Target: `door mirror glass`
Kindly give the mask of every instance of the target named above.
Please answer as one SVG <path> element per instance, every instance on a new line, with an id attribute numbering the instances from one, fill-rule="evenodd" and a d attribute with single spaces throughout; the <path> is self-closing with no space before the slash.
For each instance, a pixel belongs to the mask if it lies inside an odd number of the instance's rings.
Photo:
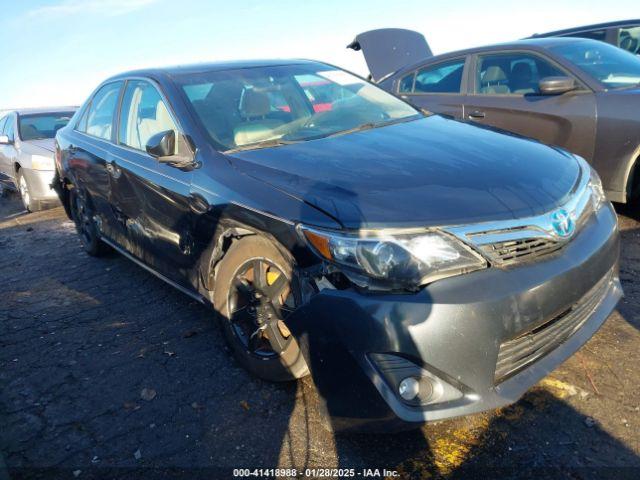
<path id="1" fill-rule="evenodd" d="M 572 78 L 564 76 L 555 76 L 553 77 L 546 77 L 540 80 L 539 85 L 540 93 L 544 95 L 555 95 L 562 94 L 575 89 L 576 85 L 575 80 Z"/>
<path id="2" fill-rule="evenodd" d="M 7 145 L 12 143 L 7 135 L 0 135 L 0 145 Z"/>
<path id="3" fill-rule="evenodd" d="M 147 153 L 161 160 L 164 157 L 169 157 L 174 155 L 175 151 L 175 143 L 176 139 L 174 130 L 162 131 L 151 136 L 147 142 L 146 147 Z"/>

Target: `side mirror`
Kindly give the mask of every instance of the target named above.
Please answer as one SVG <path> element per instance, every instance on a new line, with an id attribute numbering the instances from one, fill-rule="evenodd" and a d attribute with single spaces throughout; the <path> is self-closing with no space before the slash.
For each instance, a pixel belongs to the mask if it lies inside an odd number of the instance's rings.
<path id="1" fill-rule="evenodd" d="M 0 135 L 0 145 L 8 145 L 12 143 L 7 135 Z"/>
<path id="2" fill-rule="evenodd" d="M 575 81 L 573 78 L 562 76 L 556 76 L 552 77 L 545 77 L 539 81 L 539 89 L 541 94 L 546 95 L 559 95 L 575 89 L 576 85 Z"/>
<path id="3" fill-rule="evenodd" d="M 172 129 L 167 131 L 160 132 L 150 137 L 145 147 L 147 152 L 154 157 L 159 158 L 173 156 L 175 153 L 175 133 Z"/>

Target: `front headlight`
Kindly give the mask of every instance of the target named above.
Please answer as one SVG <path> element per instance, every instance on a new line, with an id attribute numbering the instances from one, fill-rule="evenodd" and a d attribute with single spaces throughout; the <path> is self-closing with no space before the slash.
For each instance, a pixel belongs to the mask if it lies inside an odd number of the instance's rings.
<path id="1" fill-rule="evenodd" d="M 31 158 L 32 165 L 32 169 L 37 170 L 55 170 L 54 162 L 53 158 L 45 156 L 37 155 L 32 155 Z"/>
<path id="2" fill-rule="evenodd" d="M 591 171 L 589 183 L 589 187 L 591 191 L 591 198 L 594 211 L 597 211 L 604 205 L 607 200 L 600 178 L 596 171 L 591 167 Z"/>
<path id="3" fill-rule="evenodd" d="M 437 230 L 408 234 L 391 234 L 380 232 L 365 236 L 353 236 L 301 227 L 301 231 L 312 249 L 326 261 L 348 268 L 343 272 L 349 277 L 349 271 L 358 274 L 362 274 L 391 286 L 398 286 L 406 288 L 415 288 L 436 280 L 485 268 L 487 264 L 483 257 L 455 237 Z"/>

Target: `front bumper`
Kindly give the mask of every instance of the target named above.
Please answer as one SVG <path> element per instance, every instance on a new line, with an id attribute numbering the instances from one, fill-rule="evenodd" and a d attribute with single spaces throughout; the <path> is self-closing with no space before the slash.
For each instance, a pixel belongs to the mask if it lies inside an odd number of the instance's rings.
<path id="1" fill-rule="evenodd" d="M 54 202 L 58 200 L 58 196 L 55 190 L 51 186 L 54 180 L 55 172 L 54 170 L 48 171 L 23 168 L 22 172 L 28 183 L 31 195 L 34 200 L 48 202 Z"/>
<path id="2" fill-rule="evenodd" d="M 541 258 L 536 262 L 502 269 L 492 268 L 438 281 L 414 294 L 365 294 L 352 290 L 323 289 L 287 319 L 288 327 L 296 334 L 318 389 L 322 404 L 336 429 L 365 428 L 377 429 L 448 418 L 496 408 L 514 402 L 528 389 L 576 351 L 596 332 L 613 310 L 622 295 L 618 274 L 619 241 L 616 214 L 608 203 L 591 217 L 576 236 L 559 253 Z M 598 297 L 584 313 L 577 329 L 545 355 L 505 379 L 496 380 L 496 365 L 501 344 L 546 324 L 581 301 L 599 282 Z M 403 401 L 380 365 L 376 364 L 375 354 L 393 354 L 407 359 L 463 392 L 461 397 L 447 402 L 423 406 L 413 406 Z"/>

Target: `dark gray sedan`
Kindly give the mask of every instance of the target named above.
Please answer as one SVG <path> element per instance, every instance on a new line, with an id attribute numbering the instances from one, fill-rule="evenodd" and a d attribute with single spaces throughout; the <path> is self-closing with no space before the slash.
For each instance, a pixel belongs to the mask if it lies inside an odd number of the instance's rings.
<path id="1" fill-rule="evenodd" d="M 418 107 L 459 119 L 506 130 L 565 148 L 587 159 L 598 170 L 609 200 L 625 203 L 640 192 L 640 170 L 636 169 L 640 152 L 640 58 L 614 46 L 594 40 L 571 38 L 547 38 L 529 39 L 433 56 L 423 36 L 415 32 L 398 29 L 384 29 L 361 33 L 349 47 L 363 51 L 374 82 Z"/>

